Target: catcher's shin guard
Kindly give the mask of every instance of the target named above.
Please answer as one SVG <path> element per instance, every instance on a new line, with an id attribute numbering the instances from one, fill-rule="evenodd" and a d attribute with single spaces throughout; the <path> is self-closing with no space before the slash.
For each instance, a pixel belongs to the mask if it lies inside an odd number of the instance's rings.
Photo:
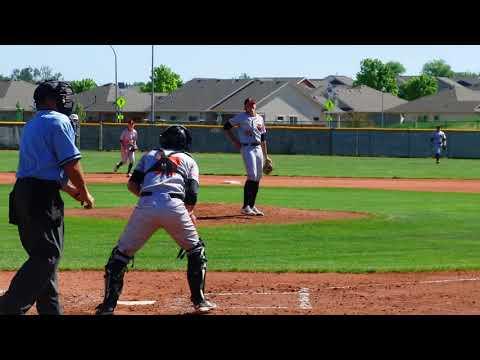
<path id="1" fill-rule="evenodd" d="M 96 313 L 98 315 L 112 315 L 123 288 L 124 279 L 124 275 L 127 270 L 127 264 L 134 258 L 124 254 L 118 250 L 116 246 L 112 251 L 111 255 L 105 267 L 105 273 L 104 277 L 105 281 L 105 291 L 103 303 L 98 306 Z"/>
<path id="2" fill-rule="evenodd" d="M 192 249 L 187 253 L 188 262 L 187 269 L 187 277 L 191 293 L 191 300 L 194 305 L 199 304 L 205 300 L 204 294 L 205 282 L 207 266 L 207 258 L 206 258 L 204 245 L 202 241 L 200 241 L 199 245 Z"/>

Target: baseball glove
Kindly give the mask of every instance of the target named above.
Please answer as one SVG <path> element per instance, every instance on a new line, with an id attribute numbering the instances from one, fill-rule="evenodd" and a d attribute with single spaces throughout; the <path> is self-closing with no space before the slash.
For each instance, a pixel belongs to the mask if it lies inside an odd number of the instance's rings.
<path id="1" fill-rule="evenodd" d="M 263 169 L 263 173 L 266 175 L 269 175 L 273 170 L 273 163 L 271 159 L 272 158 L 267 157 L 264 163 Z"/>
<path id="2" fill-rule="evenodd" d="M 138 148 L 136 145 L 129 145 L 128 150 L 131 152 L 133 152 L 139 149 Z"/>

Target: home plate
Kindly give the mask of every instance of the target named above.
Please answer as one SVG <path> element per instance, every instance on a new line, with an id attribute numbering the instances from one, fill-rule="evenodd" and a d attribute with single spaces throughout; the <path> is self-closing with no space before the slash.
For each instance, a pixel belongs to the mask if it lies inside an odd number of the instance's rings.
<path id="1" fill-rule="evenodd" d="M 155 304 L 156 301 L 147 300 L 143 300 L 141 301 L 118 301 L 119 306 L 120 305 L 133 306 L 151 305 Z"/>
<path id="2" fill-rule="evenodd" d="M 234 180 L 224 180 L 223 183 L 226 184 L 241 184 L 241 182 Z"/>

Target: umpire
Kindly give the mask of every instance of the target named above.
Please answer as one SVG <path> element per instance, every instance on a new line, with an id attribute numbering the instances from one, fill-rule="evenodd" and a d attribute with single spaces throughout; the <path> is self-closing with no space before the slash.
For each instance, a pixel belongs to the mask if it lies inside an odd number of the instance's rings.
<path id="1" fill-rule="evenodd" d="M 68 83 L 57 81 L 48 81 L 40 83 L 33 94 L 37 111 L 36 116 L 25 125 L 20 145 L 19 163 L 16 175 L 17 179 L 9 198 L 9 223 L 17 225 L 21 242 L 29 257 L 14 276 L 6 293 L 0 297 L 0 314 L 25 314 L 35 303 L 39 314 L 59 315 L 63 313 L 59 300 L 57 270 L 63 250 L 64 234 L 64 205 L 59 190 L 63 190 L 87 208 L 94 207 L 94 199 L 87 189 L 79 161 L 82 156 L 75 144 L 75 134 L 68 116 L 73 109 L 72 90 Z"/>

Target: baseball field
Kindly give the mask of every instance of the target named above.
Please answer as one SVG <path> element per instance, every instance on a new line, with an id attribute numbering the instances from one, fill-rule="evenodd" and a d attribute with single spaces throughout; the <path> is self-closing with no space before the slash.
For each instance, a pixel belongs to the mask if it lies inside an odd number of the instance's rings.
<path id="1" fill-rule="evenodd" d="M 480 169 L 478 160 L 444 159 L 437 166 L 433 159 L 345 157 L 294 155 L 272 155 L 275 167 L 273 174 L 262 180 L 257 203 L 266 213 L 266 217 L 247 217 L 240 214 L 244 177 L 243 163 L 238 154 L 193 154 L 201 170 L 199 202 L 196 211 L 201 236 L 206 241 L 208 261 L 207 294 L 219 307 L 213 314 L 480 314 L 478 283 L 480 279 L 480 223 L 477 219 L 480 208 Z M 126 188 L 127 179 L 121 169 L 119 174 L 112 174 L 112 167 L 119 157 L 118 152 L 85 152 L 82 162 L 91 193 L 96 198 L 96 209 L 86 211 L 65 195 L 66 219 L 65 253 L 61 263 L 60 289 L 66 314 L 92 314 L 103 293 L 103 267 L 137 200 Z M 161 229 L 136 256 L 134 266 L 126 275 L 126 283 L 117 314 L 184 314 L 190 311 L 185 270 L 187 261 L 175 259 L 179 248 Z M 15 227 L 7 224 L 8 194 L 12 186 L 18 159 L 17 151 L 0 151 L 0 193 L 4 200 L 0 205 L 0 212 L 5 225 L 0 228 L 0 290 L 7 287 L 14 273 L 26 258 Z M 149 301 L 145 306 L 135 301 Z"/>

